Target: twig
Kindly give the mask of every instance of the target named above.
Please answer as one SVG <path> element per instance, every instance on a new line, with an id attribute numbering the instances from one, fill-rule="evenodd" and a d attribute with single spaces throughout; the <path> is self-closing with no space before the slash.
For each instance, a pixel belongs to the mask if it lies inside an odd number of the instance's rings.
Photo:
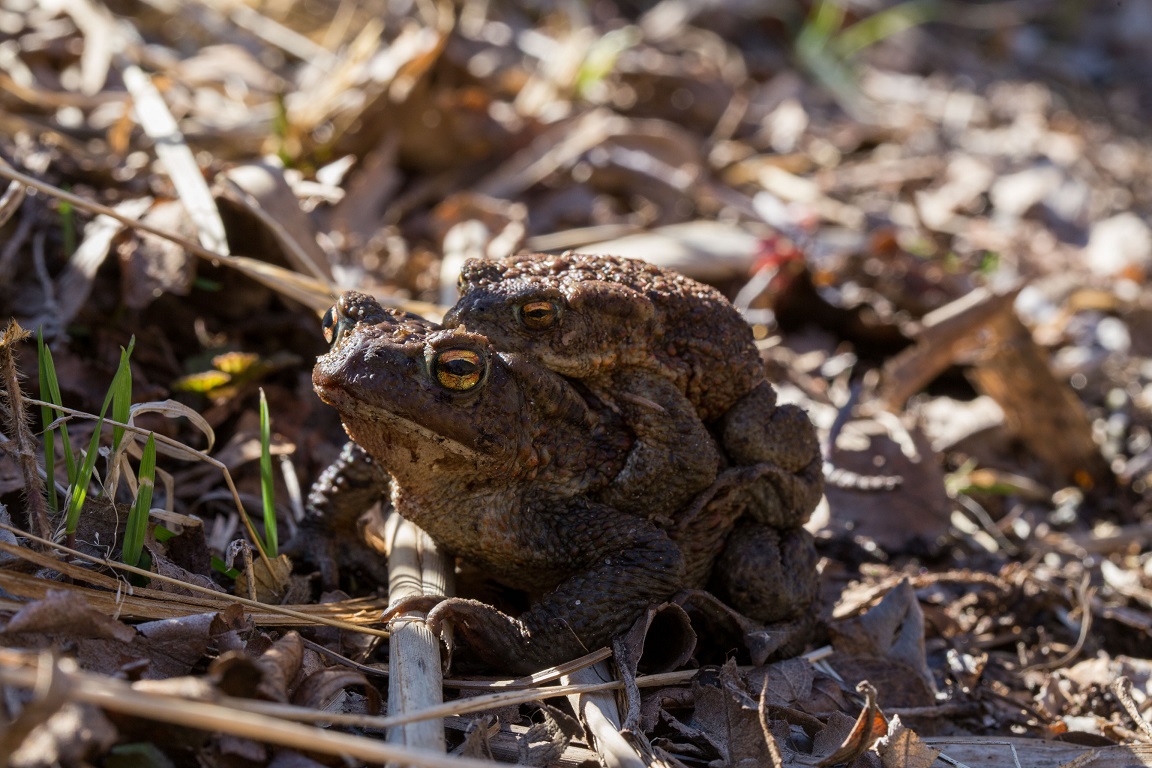
<path id="1" fill-rule="evenodd" d="M 612 693 L 606 691 L 569 696 L 569 700 L 577 714 L 584 723 L 592 739 L 592 744 L 602 763 L 609 768 L 644 768 L 651 763 L 642 756 L 635 745 L 620 731 L 621 721 L 615 697 Z M 590 669 L 581 670 L 567 678 L 573 683 L 591 683 L 597 680 L 605 681 L 613 679 L 607 662 L 601 662 Z M 622 687 L 623 681 L 613 681 Z"/>
<path id="2" fill-rule="evenodd" d="M 772 733 L 769 725 L 766 700 L 770 675 L 765 675 L 763 684 L 758 703 L 757 712 L 768 754 L 770 768 L 783 768 L 784 764 L 782 755 L 776 740 Z"/>
<path id="3" fill-rule="evenodd" d="M 1146 740 L 1152 742 L 1152 727 L 1142 715 L 1131 694 L 1132 682 L 1127 676 L 1121 676 L 1112 684 L 1111 688 L 1125 710 L 1135 723 Z"/>
<path id="4" fill-rule="evenodd" d="M 0 274 L 9 275 L 15 273 L 13 264 L 17 255 L 31 233 L 38 217 L 34 214 L 35 209 L 31 204 L 22 205 L 23 212 L 14 232 L 9 236 L 0 252 Z M 26 198 L 25 188 L 20 186 L 21 192 L 19 196 L 22 201 Z M 9 190 L 13 187 L 10 183 Z"/>
<path id="5" fill-rule="evenodd" d="M 1057 659 L 1038 663 L 1021 670 L 1022 675 L 1028 672 L 1043 669 L 1051 670 L 1063 668 L 1073 661 L 1081 652 L 1089 635 L 1092 623 L 1093 614 L 1091 606 L 1092 600 L 1096 590 L 1089 586 L 1089 577 L 1086 573 L 1076 592 L 1081 614 L 1081 621 L 1079 635 L 1076 643 L 1069 651 Z"/>

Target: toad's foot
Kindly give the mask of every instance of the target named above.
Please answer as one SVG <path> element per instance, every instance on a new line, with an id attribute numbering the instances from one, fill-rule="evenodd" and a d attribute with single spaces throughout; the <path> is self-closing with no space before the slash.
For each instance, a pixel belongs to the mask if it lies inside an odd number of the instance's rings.
<path id="1" fill-rule="evenodd" d="M 429 630 L 445 644 L 451 656 L 460 648 L 468 658 L 480 661 L 488 666 L 516 673 L 527 673 L 549 666 L 548 662 L 537 653 L 532 633 L 522 622 L 480 601 L 436 595 L 416 595 L 393 602 L 380 616 L 383 622 L 412 620 L 405 614 L 426 614 L 425 621 Z M 550 659 L 558 649 L 553 649 L 548 655 Z"/>
<path id="2" fill-rule="evenodd" d="M 558 658 L 574 658 L 587 652 L 573 631 L 561 621 L 555 620 L 548 625 L 534 628 L 480 601 L 458 598 L 450 598 L 439 603 L 428 614 L 427 623 L 430 630 L 447 643 L 454 653 L 458 646 L 471 658 L 481 661 L 487 666 L 517 674 L 528 674 L 553 665 Z"/>
<path id="3" fill-rule="evenodd" d="M 421 613 L 426 614 L 433 610 L 437 605 L 448 599 L 445 595 L 414 595 L 391 602 L 380 618 L 381 622 L 385 623 L 409 613 Z"/>

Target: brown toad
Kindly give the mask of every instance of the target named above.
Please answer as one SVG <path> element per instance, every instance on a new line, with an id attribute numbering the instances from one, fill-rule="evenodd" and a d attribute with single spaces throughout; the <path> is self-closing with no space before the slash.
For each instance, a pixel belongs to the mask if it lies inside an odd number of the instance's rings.
<path id="1" fill-rule="evenodd" d="M 596 410 L 564 379 L 517 354 L 498 351 L 482 336 L 458 329 L 441 329 L 414 316 L 383 309 L 367 295 L 346 293 L 325 323 L 333 349 L 317 361 L 312 380 L 319 396 L 338 410 L 348 433 L 391 477 L 391 501 L 400 513 L 423 528 L 446 549 L 483 568 L 500 581 L 528 590 L 536 597 L 529 611 L 514 619 L 478 602 L 455 599 L 441 602 L 429 615 L 430 626 L 449 619 L 469 647 L 488 664 L 513 671 L 530 671 L 601 646 L 630 625 L 648 604 L 668 598 L 683 585 L 684 571 L 680 549 L 651 520 L 617 510 L 595 499 L 619 475 L 631 446 L 631 436 L 609 409 Z"/>
<path id="2" fill-rule="evenodd" d="M 678 511 L 716 480 L 715 455 L 679 438 L 668 426 L 701 421 L 713 427 L 726 458 L 735 466 L 761 466 L 760 477 L 743 485 L 752 499 L 746 512 L 757 522 L 783 530 L 795 529 L 808 518 L 823 492 L 822 462 L 815 430 L 804 412 L 795 405 L 778 405 L 747 323 L 719 291 L 683 276 L 640 261 L 620 257 L 568 254 L 525 254 L 497 260 L 468 260 L 460 276 L 461 298 L 445 317 L 445 326 L 467 329 L 487 336 L 497 348 L 523 352 L 554 371 L 577 380 L 621 414 L 637 438 L 625 472 L 649 481 L 619 484 L 611 504 L 647 515 L 672 513 L 681 527 L 693 524 Z M 675 493 L 652 491 L 654 478 L 681 477 Z M 739 608 L 759 619 L 767 608 L 733 598 Z M 755 594 L 755 590 L 733 588 L 733 594 Z"/>
<path id="3" fill-rule="evenodd" d="M 319 360 L 313 379 L 323 398 L 338 408 L 350 434 L 364 449 L 349 447 L 313 491 L 312 507 L 339 526 L 350 521 L 349 506 L 357 513 L 388 478 L 364 464 L 366 452 L 394 476 L 391 495 L 401 512 L 423 526 L 448 549 L 491 570 L 501 580 L 538 591 L 558 586 L 517 621 L 475 602 L 455 600 L 440 603 L 429 616 L 434 625 L 450 619 L 460 635 L 492 665 L 520 671 L 567 658 L 581 648 L 595 646 L 634 620 L 644 601 L 676 590 L 664 582 L 654 591 L 651 566 L 665 575 L 667 553 L 646 537 L 661 535 L 651 524 L 656 518 L 680 551 L 688 572 L 675 586 L 705 587 L 713 563 L 723 553 L 713 586 L 749 616 L 768 623 L 779 653 L 797 651 L 811 618 L 816 574 L 811 538 L 799 527 L 779 530 L 747 512 L 760 504 L 749 490 L 767 484 L 776 498 L 807 487 L 795 474 L 768 462 L 731 467 L 668 518 L 655 514 L 655 506 L 639 515 L 619 514 L 610 499 L 637 497 L 636 482 L 676 487 L 684 478 L 652 466 L 646 474 L 623 471 L 636 466 L 632 430 L 587 387 L 579 388 L 521 356 L 488 348 L 487 340 L 461 330 L 443 331 L 417 317 L 382 309 L 368 296 L 346 293 L 325 323 L 334 351 Z M 643 546 L 606 558 L 616 564 L 606 580 L 588 561 L 618 537 L 621 520 L 643 532 Z M 654 409 L 670 423 L 656 427 L 707 441 L 713 457 L 717 452 L 689 403 L 673 416 L 672 409 Z M 483 529 L 503 532 L 492 540 L 476 532 L 478 518 Z M 341 550 L 342 565 L 357 551 L 344 543 Z M 445 445 L 472 447 L 441 456 Z M 683 396 L 665 387 L 658 397 Z M 452 438 L 452 429 L 470 439 Z M 803 446 L 803 431 L 793 441 Z M 308 546 L 320 537 L 305 536 Z"/>

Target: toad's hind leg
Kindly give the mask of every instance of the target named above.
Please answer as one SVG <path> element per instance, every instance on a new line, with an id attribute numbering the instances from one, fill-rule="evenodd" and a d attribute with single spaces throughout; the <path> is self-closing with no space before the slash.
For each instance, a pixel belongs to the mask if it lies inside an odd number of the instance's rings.
<path id="1" fill-rule="evenodd" d="M 449 599 L 436 606 L 428 615 L 429 627 L 438 634 L 446 622 L 451 623 L 454 635 L 473 655 L 492 667 L 515 673 L 527 673 L 562 662 L 609 644 L 612 638 L 626 631 L 649 605 L 669 598 L 683 586 L 683 563 L 678 548 L 652 522 L 599 504 L 578 500 L 564 508 L 531 509 L 524 530 L 519 532 L 525 547 L 533 547 L 542 561 L 567 564 L 567 576 L 516 619 L 486 604 L 471 600 Z"/>
<path id="2" fill-rule="evenodd" d="M 780 530 L 749 519 L 742 519 L 731 532 L 712 576 L 711 589 L 737 611 L 763 624 L 778 645 L 772 652 L 772 657 L 781 658 L 800 653 L 819 620 L 817 556 L 812 535 L 802 528 Z"/>
<path id="3" fill-rule="evenodd" d="M 777 469 L 746 489 L 751 496 L 750 514 L 762 523 L 783 529 L 793 528 L 806 522 L 818 504 L 823 493 L 823 462 L 816 430 L 808 416 L 800 407 L 791 404 L 777 405 L 775 389 L 768 382 L 762 382 L 729 409 L 716 425 L 724 451 L 734 464 L 742 466 L 765 464 Z"/>
<path id="4" fill-rule="evenodd" d="M 714 440 L 689 401 L 669 379 L 639 368 L 615 372 L 607 382 L 597 382 L 596 389 L 620 411 L 636 439 L 624 467 L 607 489 L 599 493 L 600 500 L 618 509 L 651 518 L 674 516 L 715 481 L 720 463 L 720 454 Z"/>

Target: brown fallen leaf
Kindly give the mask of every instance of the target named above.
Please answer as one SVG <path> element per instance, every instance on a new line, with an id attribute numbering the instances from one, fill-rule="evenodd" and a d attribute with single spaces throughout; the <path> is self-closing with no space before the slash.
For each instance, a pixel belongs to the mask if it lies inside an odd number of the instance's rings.
<path id="1" fill-rule="evenodd" d="M 928 665 L 924 645 L 924 619 L 915 591 L 908 579 L 904 579 L 886 594 L 877 605 L 861 616 L 834 622 L 829 627 L 837 654 L 830 662 L 846 680 L 883 679 L 880 685 L 889 706 L 929 706 L 935 702 L 935 682 Z"/>
<path id="2" fill-rule="evenodd" d="M 67 702 L 31 731 L 10 752 L 4 742 L 0 739 L 0 754 L 5 755 L 4 762 L 10 768 L 49 768 L 53 766 L 86 764 L 91 756 L 101 754 L 112 747 L 119 737 L 117 730 L 101 709 L 91 704 L 76 702 Z"/>
<path id="3" fill-rule="evenodd" d="M 262 673 L 262 678 L 254 693 L 259 697 L 274 701 L 285 702 L 289 700 L 289 693 L 293 682 L 300 672 L 303 654 L 303 643 L 299 634 L 291 630 L 278 640 L 255 661 Z"/>
<path id="4" fill-rule="evenodd" d="M 924 743 L 915 733 L 904 726 L 897 715 L 889 721 L 887 734 L 877 742 L 877 751 L 885 768 L 929 768 L 935 761 L 941 750 L 932 747 Z"/>
<path id="5" fill-rule="evenodd" d="M 830 447 L 827 458 L 835 474 L 824 487 L 830 513 L 829 528 L 839 534 L 870 540 L 890 555 L 906 552 L 911 548 L 937 549 L 940 538 L 949 531 L 952 505 L 946 491 L 940 462 L 919 425 L 905 425 L 898 417 L 878 414 L 875 419 L 855 419 L 845 424 Z M 873 477 L 893 479 L 877 488 L 870 487 Z"/>
<path id="6" fill-rule="evenodd" d="M 242 569 L 236 580 L 236 593 L 243 595 L 254 594 L 256 599 L 261 602 L 277 604 L 289 588 L 292 565 L 291 560 L 285 555 L 281 555 L 274 560 L 253 559 L 252 568 L 252 576 L 250 580 L 247 569 Z M 265 561 L 270 565 L 271 569 L 265 565 Z"/>
<path id="7" fill-rule="evenodd" d="M 44 598 L 28 604 L 13 615 L 2 633 L 9 636 L 20 634 L 64 635 L 71 639 L 107 639 L 126 644 L 132 642 L 137 634 L 136 630 L 90 607 L 78 593 L 51 589 Z"/>

